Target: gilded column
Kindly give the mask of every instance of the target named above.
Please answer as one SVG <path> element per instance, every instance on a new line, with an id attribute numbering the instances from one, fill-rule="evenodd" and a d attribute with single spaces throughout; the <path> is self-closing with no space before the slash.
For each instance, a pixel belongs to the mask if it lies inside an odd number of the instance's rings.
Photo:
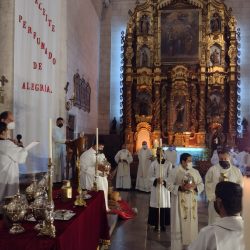
<path id="1" fill-rule="evenodd" d="M 228 142 L 231 146 L 235 145 L 236 130 L 237 130 L 236 125 L 236 109 L 237 109 L 236 105 L 237 105 L 236 101 L 237 71 L 237 50 L 236 29 L 236 21 L 234 17 L 231 17 L 229 22 L 230 34 L 230 45 L 228 53 L 230 59 L 229 74 L 229 132 L 228 130 L 229 134 Z"/>
<path id="2" fill-rule="evenodd" d="M 197 135 L 197 144 L 200 146 L 204 146 L 205 144 L 205 127 L 206 121 L 205 104 L 205 99 L 206 83 L 205 68 L 203 65 L 201 68 L 200 81 L 199 85 L 200 89 L 199 100 L 200 100 L 199 105 L 199 117 L 198 119 L 199 131 Z"/>
<path id="3" fill-rule="evenodd" d="M 130 152 L 133 152 L 134 148 L 133 134 L 132 127 L 132 80 L 133 82 L 132 73 L 133 75 L 132 66 L 132 59 L 134 55 L 133 48 L 132 49 L 133 31 L 133 20 L 128 24 L 127 33 L 127 39 L 126 37 L 127 46 L 125 54 L 126 61 L 125 70 L 126 68 L 125 81 L 125 132 L 125 142 Z"/>

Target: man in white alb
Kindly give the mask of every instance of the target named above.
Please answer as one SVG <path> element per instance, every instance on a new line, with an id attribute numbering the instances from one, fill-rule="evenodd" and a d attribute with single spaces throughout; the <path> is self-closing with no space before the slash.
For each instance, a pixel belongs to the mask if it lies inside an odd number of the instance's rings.
<path id="1" fill-rule="evenodd" d="M 164 159 L 165 159 L 171 162 L 174 169 L 174 167 L 175 167 L 177 163 L 176 164 L 177 160 L 177 153 L 174 146 L 172 145 L 171 145 L 166 149 L 168 150 L 163 151 L 163 155 Z"/>
<path id="2" fill-rule="evenodd" d="M 198 222 L 197 201 L 197 197 L 204 189 L 204 185 L 201 177 L 198 171 L 192 167 L 192 156 L 187 153 L 183 153 L 180 157 L 180 165 L 171 171 L 168 179 L 166 184 L 168 189 L 171 193 L 171 250 L 181 250 L 188 245 L 197 237 L 198 233 Z"/>
<path id="3" fill-rule="evenodd" d="M 115 156 L 115 160 L 118 165 L 117 167 L 116 182 L 116 188 L 130 189 L 131 187 L 130 165 L 132 163 L 133 159 L 132 155 L 126 147 L 126 144 L 124 144 L 123 143 L 121 151 L 120 149 Z"/>
<path id="4" fill-rule="evenodd" d="M 242 175 L 239 169 L 231 164 L 229 151 L 225 150 L 223 150 L 219 152 L 219 163 L 209 168 L 205 177 L 205 189 L 207 198 L 209 202 L 208 209 L 208 224 L 210 224 L 214 223 L 219 216 L 216 212 L 214 208 L 215 194 L 215 188 L 217 184 L 221 181 L 229 181 L 242 185 L 242 181 L 243 181 Z"/>
<path id="5" fill-rule="evenodd" d="M 54 173 L 54 182 L 60 182 L 65 178 L 66 158 L 66 131 L 64 125 L 64 120 L 62 117 L 58 117 L 56 121 L 56 125 L 53 129 L 52 135 L 53 145 L 53 163 L 55 164 Z"/>
<path id="6" fill-rule="evenodd" d="M 189 246 L 188 250 L 245 250 L 244 236 L 243 227 L 243 220 L 239 213 L 242 211 L 242 189 L 240 185 L 229 181 L 224 181 L 226 182 L 221 182 L 216 185 L 214 206 L 217 212 L 220 216 L 216 222 L 201 229 L 197 239 Z"/>
<path id="7" fill-rule="evenodd" d="M 139 163 L 138 167 L 136 185 L 136 189 L 142 191 L 146 192 L 150 192 L 149 178 L 148 176 L 150 165 L 151 165 L 152 153 L 150 149 L 148 149 L 147 142 L 145 141 L 142 142 L 142 147 L 139 151 L 138 153 Z"/>
<path id="8" fill-rule="evenodd" d="M 80 175 L 80 184 L 82 188 L 88 190 L 92 190 L 94 185 L 95 177 L 96 175 L 96 179 L 97 189 L 99 190 L 103 190 L 105 199 L 106 210 L 109 211 L 108 202 L 108 183 L 107 176 L 110 169 L 108 169 L 108 163 L 106 158 L 103 152 L 104 147 L 104 143 L 100 140 L 98 146 L 98 155 L 97 153 L 96 142 L 94 142 L 94 145 L 89 149 L 82 154 L 80 158 L 80 166 L 81 170 Z"/>

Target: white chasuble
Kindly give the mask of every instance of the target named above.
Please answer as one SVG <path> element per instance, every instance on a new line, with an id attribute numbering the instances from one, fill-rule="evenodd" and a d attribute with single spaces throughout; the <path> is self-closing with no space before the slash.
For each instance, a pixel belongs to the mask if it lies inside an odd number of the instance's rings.
<path id="1" fill-rule="evenodd" d="M 186 170 L 180 165 L 171 171 L 167 183 L 169 191 L 172 193 L 171 198 L 171 250 L 182 250 L 183 245 L 188 245 L 197 237 L 198 233 L 198 224 L 197 201 L 197 195 L 201 193 L 204 189 L 204 185 L 201 177 L 198 171 L 191 167 Z M 194 191 L 183 192 L 179 191 L 179 187 L 183 184 L 183 177 L 188 174 L 191 175 L 195 184 L 197 185 L 197 192 L 193 190 Z"/>
<path id="2" fill-rule="evenodd" d="M 118 165 L 117 169 L 116 180 L 116 188 L 123 188 L 127 189 L 131 188 L 131 184 L 130 167 L 131 162 L 132 164 L 133 159 L 131 154 L 127 149 L 123 149 L 119 151 L 118 152 L 115 156 L 115 160 Z"/>

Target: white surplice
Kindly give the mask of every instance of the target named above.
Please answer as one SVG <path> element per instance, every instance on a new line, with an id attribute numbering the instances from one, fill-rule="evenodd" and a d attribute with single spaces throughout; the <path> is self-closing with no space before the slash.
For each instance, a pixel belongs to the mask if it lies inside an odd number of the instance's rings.
<path id="1" fill-rule="evenodd" d="M 184 176 L 188 174 L 192 176 L 194 182 L 197 186 L 197 190 L 199 195 L 204 189 L 204 185 L 201 177 L 198 171 L 191 167 L 186 170 L 180 165 L 172 170 L 168 179 L 167 183 L 167 187 L 171 194 L 171 250 L 182 250 L 183 245 L 188 245 L 197 237 L 198 233 L 198 224 L 197 201 L 197 194 L 195 191 L 183 192 L 179 191 L 179 187 L 183 184 L 183 180 Z"/>
<path id="2" fill-rule="evenodd" d="M 11 141 L 9 140 L 0 140 L 0 204 L 1 202 L 5 196 L 11 196 L 16 194 L 18 190 L 19 186 L 19 168 L 18 164 L 25 163 L 26 157 L 27 159 L 27 154 L 28 154 L 25 148 L 21 147 L 19 147 Z"/>
<path id="3" fill-rule="evenodd" d="M 60 128 L 56 126 L 57 127 L 53 128 L 52 136 L 53 146 L 53 163 L 55 167 L 54 170 L 53 181 L 56 182 L 61 182 L 65 175 L 64 176 L 66 165 L 66 147 L 65 143 L 66 141 L 65 128 L 63 127 Z"/>
<path id="4" fill-rule="evenodd" d="M 201 229 L 197 239 L 189 246 L 188 250 L 245 250 L 244 236 L 243 229 L 243 220 L 241 216 L 232 216 L 228 217 L 219 218 L 216 222 Z"/>
<path id="5" fill-rule="evenodd" d="M 150 149 L 143 149 L 143 148 L 139 150 L 138 154 L 139 162 L 137 174 L 136 185 L 136 189 L 141 190 L 139 191 L 149 192 L 150 190 L 148 172 L 149 174 L 149 170 L 152 160 L 151 162 L 152 153 Z"/>
<path id="6" fill-rule="evenodd" d="M 130 165 L 132 163 L 133 159 L 132 154 L 127 149 L 123 149 L 119 151 L 118 151 L 116 155 L 115 156 L 115 160 L 118 165 L 117 169 L 116 180 L 116 188 L 121 188 L 130 189 L 131 187 Z"/>
<path id="7" fill-rule="evenodd" d="M 239 169 L 236 167 L 232 165 L 227 169 L 223 169 L 220 165 L 221 164 L 217 164 L 209 168 L 209 169 L 205 177 L 205 189 L 207 198 L 209 203 L 208 208 L 208 224 L 210 224 L 214 223 L 219 216 L 216 212 L 214 208 L 215 194 L 215 190 L 217 183 L 221 181 L 221 177 L 222 175 L 226 177 L 228 181 L 229 181 L 242 185 L 243 180 L 242 175 Z"/>
<path id="8" fill-rule="evenodd" d="M 80 177 L 80 184 L 83 189 L 91 190 L 93 188 L 93 184 L 95 180 L 95 175 L 96 161 L 97 159 L 98 164 L 103 164 L 106 160 L 105 156 L 103 153 L 99 154 L 98 155 L 96 160 L 96 152 L 92 147 L 86 151 L 81 155 L 80 160 L 80 166 L 81 170 Z M 97 174 L 96 178 L 97 188 L 99 190 L 103 190 L 104 192 L 105 200 L 106 210 L 109 210 L 108 205 L 108 183 L 107 176 L 102 172 L 98 170 L 97 169 Z"/>
<path id="9" fill-rule="evenodd" d="M 156 187 L 153 185 L 155 180 L 160 177 L 162 177 L 166 184 L 170 171 L 172 170 L 172 164 L 168 161 L 166 160 L 160 167 L 160 165 L 157 160 L 156 160 L 151 163 L 151 164 L 149 172 L 149 179 L 151 188 L 150 201 L 150 207 L 159 208 L 159 204 L 161 209 L 162 208 L 170 208 L 170 193 L 166 187 L 162 184 L 160 186 L 158 183 Z"/>

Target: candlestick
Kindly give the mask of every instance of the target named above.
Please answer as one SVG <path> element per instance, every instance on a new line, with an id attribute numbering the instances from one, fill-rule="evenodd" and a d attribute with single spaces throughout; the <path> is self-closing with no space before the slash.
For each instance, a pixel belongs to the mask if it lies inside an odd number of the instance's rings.
<path id="1" fill-rule="evenodd" d="M 162 138 L 160 138 L 160 147 L 162 147 Z"/>
<path id="2" fill-rule="evenodd" d="M 245 246 L 245 250 L 250 249 L 250 239 L 249 235 L 250 231 L 250 178 L 246 177 L 244 177 L 243 192 L 243 210 L 244 226 L 244 230 Z"/>
<path id="3" fill-rule="evenodd" d="M 49 141 L 49 158 L 52 159 L 52 120 L 50 117 L 49 122 L 49 139 L 48 137 Z"/>

